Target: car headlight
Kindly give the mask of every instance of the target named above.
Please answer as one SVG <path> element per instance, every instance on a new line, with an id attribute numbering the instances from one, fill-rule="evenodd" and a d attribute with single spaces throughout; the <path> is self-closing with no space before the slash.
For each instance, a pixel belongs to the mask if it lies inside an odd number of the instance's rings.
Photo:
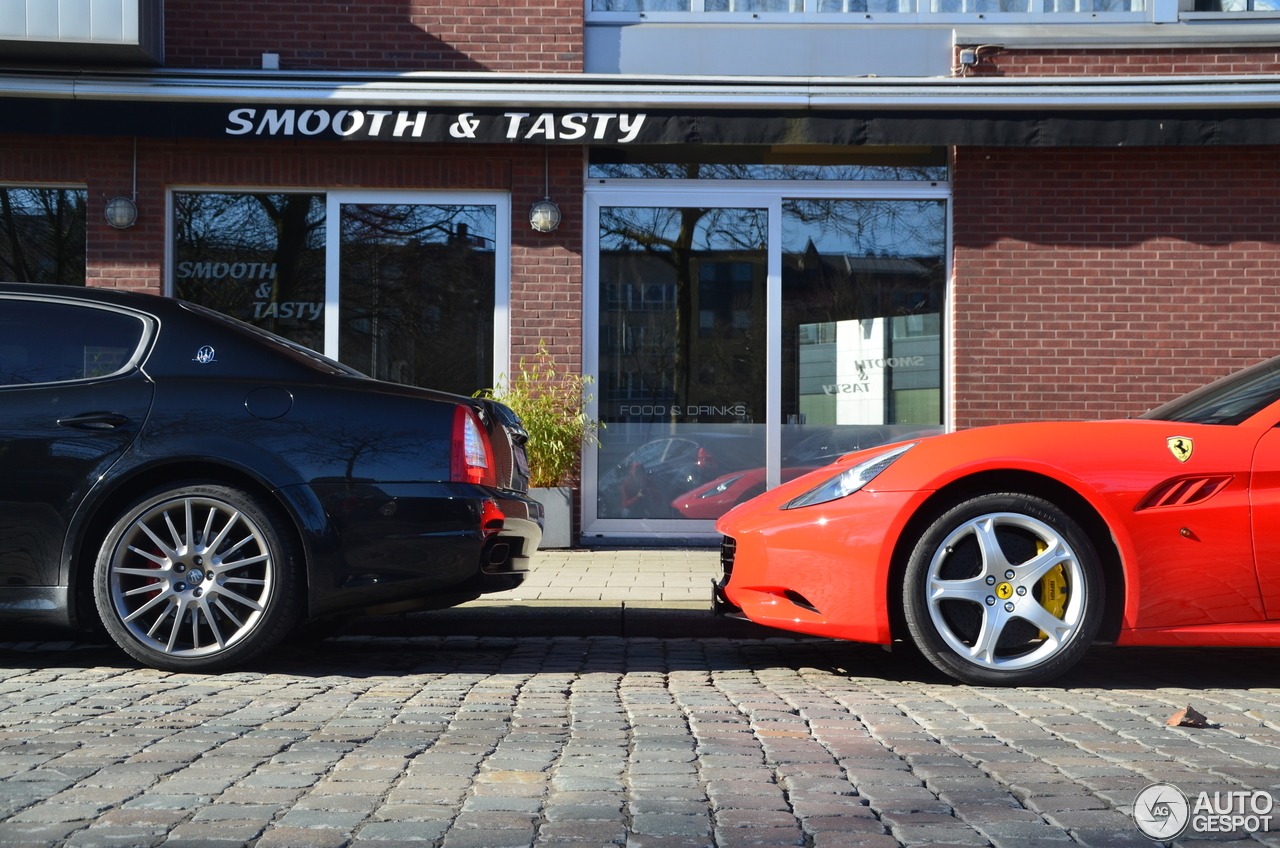
<path id="1" fill-rule="evenodd" d="M 917 443 L 910 443 L 876 455 L 852 467 L 788 502 L 781 508 L 788 509 L 815 505 L 840 499 L 861 489 Z"/>
<path id="2" fill-rule="evenodd" d="M 745 474 L 739 474 L 728 478 L 723 481 L 716 486 L 703 493 L 698 496 L 700 499 L 712 497 L 724 493 Z"/>

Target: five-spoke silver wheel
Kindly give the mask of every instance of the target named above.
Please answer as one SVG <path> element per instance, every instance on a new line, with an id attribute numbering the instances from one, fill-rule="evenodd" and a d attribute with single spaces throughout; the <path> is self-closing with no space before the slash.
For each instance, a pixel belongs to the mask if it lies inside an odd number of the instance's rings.
<path id="1" fill-rule="evenodd" d="M 267 512 L 254 498 L 238 490 L 211 485 L 185 487 L 148 498 L 121 517 L 104 545 L 98 564 L 95 586 L 100 612 L 110 633 L 126 650 L 148 663 L 191 670 L 216 668 L 262 649 L 283 635 L 287 618 L 292 618 L 292 605 L 288 603 L 288 553 Z"/>
<path id="2" fill-rule="evenodd" d="M 908 565 L 905 610 L 912 635 L 927 658 L 950 675 L 976 683 L 1028 683 L 1059 673 L 1078 659 L 1093 638 L 1099 622 L 1102 586 L 1096 555 L 1079 525 L 1055 506 L 1038 498 L 1013 493 L 983 496 L 958 505 L 939 518 L 922 537 Z"/>

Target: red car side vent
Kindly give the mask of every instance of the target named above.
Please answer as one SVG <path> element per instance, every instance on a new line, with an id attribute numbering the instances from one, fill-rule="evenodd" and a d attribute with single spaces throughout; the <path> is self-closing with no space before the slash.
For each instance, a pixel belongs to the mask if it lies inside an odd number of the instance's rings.
<path id="1" fill-rule="evenodd" d="M 1208 476 L 1177 478 L 1163 483 L 1156 487 L 1140 502 L 1135 511 L 1157 508 L 1176 507 L 1189 505 L 1203 502 L 1224 488 L 1233 479 L 1233 475 Z"/>

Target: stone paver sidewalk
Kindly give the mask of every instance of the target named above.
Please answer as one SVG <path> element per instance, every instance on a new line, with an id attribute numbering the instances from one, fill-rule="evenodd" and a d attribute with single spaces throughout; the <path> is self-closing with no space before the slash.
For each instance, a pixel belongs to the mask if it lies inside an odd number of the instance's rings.
<path id="1" fill-rule="evenodd" d="M 488 595 L 483 599 L 489 603 L 541 601 L 658 602 L 695 602 L 701 605 L 709 604 L 711 580 L 720 577 L 719 550 L 711 548 L 679 549 L 598 549 L 538 551 L 532 559 L 532 567 L 522 586 L 513 591 Z"/>
<path id="2" fill-rule="evenodd" d="M 990 846 L 1009 848 L 1148 845 L 1128 816 L 1137 789 L 1153 781 L 1171 781 L 1185 790 L 1272 790 L 1280 780 L 1280 691 L 1275 685 L 1278 651 L 1098 649 L 1058 685 L 1016 690 L 967 687 L 939 678 L 909 655 L 825 640 L 420 637 L 396 640 L 362 637 L 285 650 L 247 671 L 217 675 L 170 674 L 132 667 L 112 648 L 65 651 L 0 649 L 0 844 L 7 846 L 252 846 L 256 848 L 531 848 L 535 846 L 628 846 L 635 848 Z M 1208 729 L 1168 728 L 1163 717 L 1190 702 L 1221 726 Z"/>

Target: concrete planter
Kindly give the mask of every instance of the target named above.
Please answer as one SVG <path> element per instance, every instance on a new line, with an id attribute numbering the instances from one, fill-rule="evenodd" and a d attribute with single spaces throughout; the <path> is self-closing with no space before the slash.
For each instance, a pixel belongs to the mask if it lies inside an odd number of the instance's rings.
<path id="1" fill-rule="evenodd" d="M 568 487 L 553 487 L 549 488 L 531 488 L 528 493 L 529 497 L 543 504 L 545 515 L 545 525 L 540 549 L 567 548 L 572 546 L 572 489 Z"/>

